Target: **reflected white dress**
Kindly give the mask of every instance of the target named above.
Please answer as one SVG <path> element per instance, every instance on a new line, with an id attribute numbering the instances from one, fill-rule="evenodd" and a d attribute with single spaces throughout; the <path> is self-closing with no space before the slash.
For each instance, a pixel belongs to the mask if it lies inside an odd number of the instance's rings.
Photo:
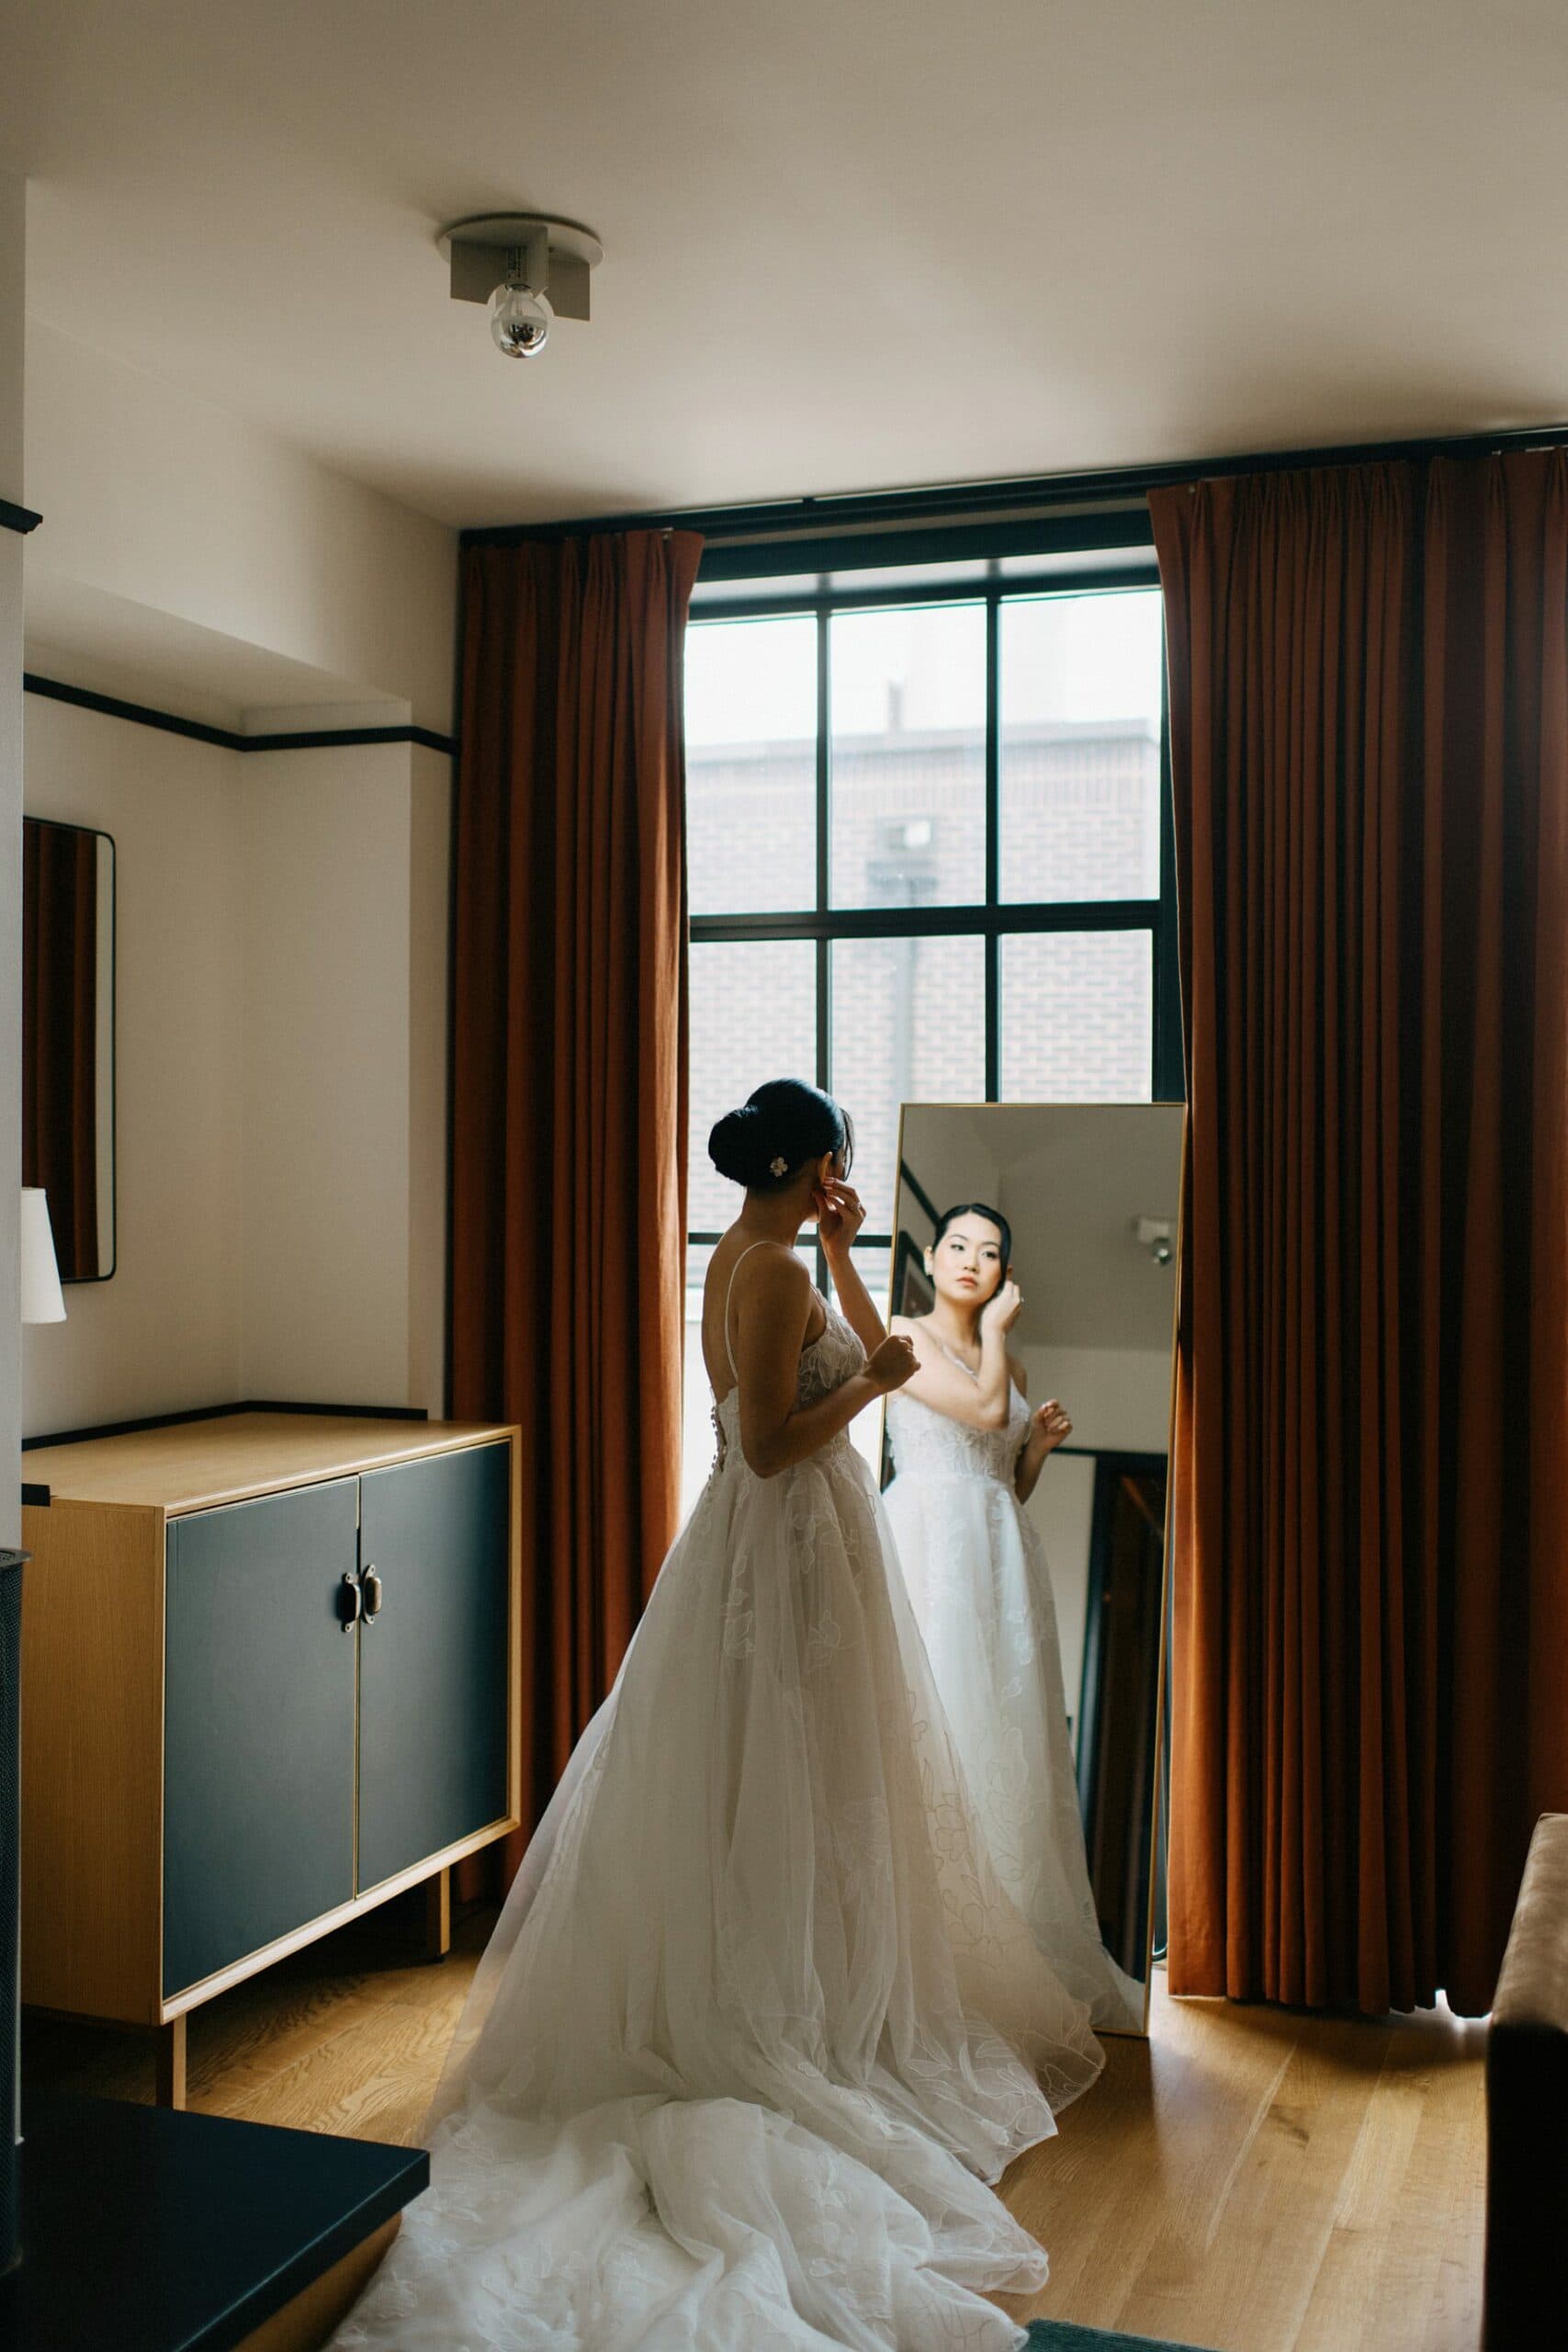
<path id="1" fill-rule="evenodd" d="M 996 1880 L 964 1795 L 868 1470 L 846 1434 L 766 1482 L 743 1462 L 734 1393 L 716 1409 L 720 1458 L 663 1568 L 610 1695 L 578 1745 L 483 1956 L 428 2123 L 434 2177 L 334 2344 L 344 2352 L 818 2352 L 829 2345 L 880 2352 L 1001 2352 L 1024 2335 L 979 2290 L 1032 2290 L 1046 2275 L 1043 2252 L 987 2186 L 1092 2081 L 1103 2059 L 1084 2009 L 1060 1984 Z M 800 1363 L 800 1402 L 827 1394 L 865 1362 L 854 1333 L 832 1310 Z"/>
<path id="2" fill-rule="evenodd" d="M 1037 1944 L 1068 1989 L 1089 2005 L 1095 2026 L 1143 2030 L 1145 1991 L 1104 1949 L 1090 1883 L 1066 1713 L 1054 1595 L 1043 1544 L 1017 1494 L 1013 1477 L 1030 1430 L 1031 1408 L 1016 1384 L 1010 1385 L 1009 1423 L 995 1432 L 971 1428 L 900 1390 L 889 1396 L 886 1423 L 896 1475 L 883 1497 L 933 1676 L 998 1877 L 1029 1922 Z M 950 1361 L 972 1377 L 969 1367 L 944 1347 Z"/>

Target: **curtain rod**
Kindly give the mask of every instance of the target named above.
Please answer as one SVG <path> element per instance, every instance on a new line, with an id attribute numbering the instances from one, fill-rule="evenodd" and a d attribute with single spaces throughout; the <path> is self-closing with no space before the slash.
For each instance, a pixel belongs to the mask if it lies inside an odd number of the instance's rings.
<path id="1" fill-rule="evenodd" d="M 1497 455 L 1508 449 L 1568 446 L 1568 423 L 1459 435 L 1247 453 L 1174 462 L 875 492 L 818 494 L 795 499 L 682 509 L 642 510 L 542 523 L 468 527 L 459 534 L 463 546 L 501 545 L 636 529 L 694 530 L 709 541 L 754 537 L 760 541 L 805 535 L 1028 511 L 1089 503 L 1141 500 L 1150 489 L 1214 477 L 1447 456 Z"/>

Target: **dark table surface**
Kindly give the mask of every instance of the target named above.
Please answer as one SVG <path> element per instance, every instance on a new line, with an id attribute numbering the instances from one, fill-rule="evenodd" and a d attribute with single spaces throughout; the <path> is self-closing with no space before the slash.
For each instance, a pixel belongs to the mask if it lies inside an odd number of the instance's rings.
<path id="1" fill-rule="evenodd" d="M 0 2346 L 4 2352 L 226 2352 L 418 2195 L 429 2180 L 425 2152 L 73 2094 L 27 2091 L 22 2107 L 22 2261 L 0 2283 Z"/>

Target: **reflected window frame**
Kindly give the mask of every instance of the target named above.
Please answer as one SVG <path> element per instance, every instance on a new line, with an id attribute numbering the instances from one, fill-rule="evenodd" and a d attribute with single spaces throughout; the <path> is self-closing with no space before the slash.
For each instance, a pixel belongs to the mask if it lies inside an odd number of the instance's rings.
<path id="1" fill-rule="evenodd" d="M 793 940 L 814 945 L 817 978 L 815 1083 L 833 1091 L 831 948 L 840 942 L 908 936 L 981 938 L 985 954 L 985 1102 L 1001 1101 L 1003 940 L 1021 933 L 1138 931 L 1149 935 L 1153 970 L 1150 1100 L 1185 1099 L 1177 937 L 1174 830 L 1169 759 L 1168 681 L 1162 646 L 1160 700 L 1159 889 L 1152 898 L 1041 900 L 1005 898 L 1001 890 L 1001 624 L 1004 606 L 1025 598 L 1075 597 L 1160 587 L 1153 550 L 1112 533 L 1117 544 L 1096 543 L 1092 519 L 1084 518 L 1082 548 L 1063 549 L 1059 529 L 1037 558 L 1018 550 L 999 530 L 990 554 L 968 547 L 961 560 L 942 565 L 940 531 L 931 532 L 929 560 L 910 565 L 908 548 L 881 573 L 874 570 L 875 539 L 867 538 L 859 569 L 794 570 L 787 579 L 738 576 L 739 548 L 716 548 L 715 578 L 706 593 L 701 571 L 689 626 L 749 617 L 810 616 L 816 627 L 818 673 L 815 782 L 815 895 L 810 907 L 760 914 L 694 913 L 689 929 L 693 944 Z M 953 906 L 859 908 L 833 903 L 831 878 L 832 621 L 839 613 L 983 602 L 986 618 L 985 888 L 977 901 Z M 869 1252 L 891 1249 L 892 1235 L 867 1226 L 858 1245 Z M 707 1246 L 718 1234 L 692 1229 L 690 1245 Z"/>

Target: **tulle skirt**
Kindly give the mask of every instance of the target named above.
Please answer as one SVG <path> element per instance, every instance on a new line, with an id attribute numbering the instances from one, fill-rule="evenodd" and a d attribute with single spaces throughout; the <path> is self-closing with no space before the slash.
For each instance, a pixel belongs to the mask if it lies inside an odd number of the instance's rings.
<path id="1" fill-rule="evenodd" d="M 948 1471 L 931 1475 L 901 1468 L 884 1498 L 908 1592 L 938 1692 L 997 1873 L 1063 1983 L 1089 2007 L 1096 2027 L 1142 2031 L 1145 1992 L 1104 1950 L 1089 1878 L 1065 1696 L 1054 1594 L 1043 1544 L 1012 1490 L 998 1480 Z"/>
<path id="2" fill-rule="evenodd" d="M 1042 2284 L 1045 2257 L 987 2186 L 1092 2081 L 1102 2060 L 1083 2005 L 1067 1992 L 997 1881 L 955 1761 L 869 1472 L 843 1436 L 803 1464 L 761 1482 L 730 1444 L 665 1565 L 612 1692 L 580 1743 L 486 1948 L 430 2118 L 433 2181 L 335 2344 L 347 2352 L 738 2352 L 738 2347 L 864 2346 L 864 2352 L 1000 2352 L 1021 2334 L 981 2292 Z"/>

